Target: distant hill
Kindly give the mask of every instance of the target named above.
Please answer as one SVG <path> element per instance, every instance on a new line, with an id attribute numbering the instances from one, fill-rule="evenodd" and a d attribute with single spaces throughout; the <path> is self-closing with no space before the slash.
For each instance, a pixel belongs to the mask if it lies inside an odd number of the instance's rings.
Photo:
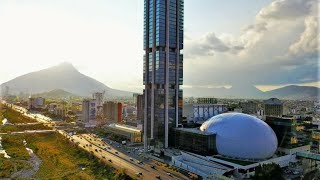
<path id="1" fill-rule="evenodd" d="M 113 89 L 96 80 L 81 73 L 70 63 L 63 63 L 56 66 L 38 71 L 29 73 L 18 77 L 5 83 L 1 84 L 2 89 L 7 85 L 10 89 L 10 93 L 28 92 L 33 94 L 46 92 L 51 91 L 56 89 L 60 89 L 77 95 L 84 96 L 91 96 L 92 93 L 105 91 L 106 96 L 112 97 L 121 96 L 132 96 L 131 92 L 124 91 Z"/>
<path id="2" fill-rule="evenodd" d="M 186 88 L 183 90 L 184 94 L 184 96 L 193 96 L 198 97 L 211 96 L 223 98 L 253 98 L 262 97 L 264 93 L 258 89 L 254 86 L 250 85 L 235 85 L 230 88 L 221 87 L 219 88 Z"/>
<path id="3" fill-rule="evenodd" d="M 320 94 L 320 88 L 309 86 L 304 86 L 290 85 L 281 88 L 265 92 L 265 96 L 270 97 L 275 97 L 285 99 L 314 99 L 319 98 Z"/>
<path id="4" fill-rule="evenodd" d="M 54 99 L 60 99 L 72 97 L 79 97 L 81 96 L 76 95 L 61 89 L 56 89 L 48 92 L 38 93 L 40 94 L 35 94 L 32 96 L 37 97 L 49 98 Z"/>
<path id="5" fill-rule="evenodd" d="M 282 99 L 303 100 L 311 100 L 319 98 L 320 94 L 320 88 L 307 86 L 301 86 L 291 85 L 281 88 L 265 92 L 261 91 L 255 87 L 251 85 L 241 85 L 243 86 L 237 85 L 239 86 L 233 86 L 230 88 L 223 88 L 225 87 L 217 88 L 185 88 L 183 91 L 185 96 L 192 96 L 197 97 L 212 96 L 222 98 L 251 98 L 264 99 L 274 97 Z"/>

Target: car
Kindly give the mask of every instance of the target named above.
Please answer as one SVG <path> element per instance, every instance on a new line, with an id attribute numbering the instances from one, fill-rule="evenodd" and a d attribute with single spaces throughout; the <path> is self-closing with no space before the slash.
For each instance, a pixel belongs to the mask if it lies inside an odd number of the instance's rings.
<path id="1" fill-rule="evenodd" d="M 117 150 L 115 153 L 116 154 L 118 154 Z"/>
<path id="2" fill-rule="evenodd" d="M 137 163 L 142 165 L 143 163 L 144 162 L 140 161 Z"/>
<path id="3" fill-rule="evenodd" d="M 171 173 L 167 172 L 167 175 L 171 177 L 172 176 Z"/>
<path id="4" fill-rule="evenodd" d="M 157 179 L 161 179 L 160 175 L 157 175 L 156 177 Z"/>
<path id="5" fill-rule="evenodd" d="M 134 161 L 131 157 L 130 160 L 130 161 Z"/>
<path id="6" fill-rule="evenodd" d="M 293 171 L 294 176 L 295 175 L 298 175 L 300 173 L 297 171 Z"/>
<path id="7" fill-rule="evenodd" d="M 99 152 L 102 152 L 101 148 L 100 150 L 99 148 Z"/>
<path id="8" fill-rule="evenodd" d="M 149 166 L 154 169 L 155 169 L 155 166 L 153 165 Z"/>

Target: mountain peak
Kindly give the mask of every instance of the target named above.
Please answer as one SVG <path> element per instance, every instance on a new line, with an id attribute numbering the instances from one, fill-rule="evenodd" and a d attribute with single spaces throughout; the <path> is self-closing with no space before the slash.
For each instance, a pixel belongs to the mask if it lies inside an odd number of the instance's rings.
<path id="1" fill-rule="evenodd" d="M 68 92 L 82 96 L 88 96 L 97 91 L 106 91 L 108 94 L 108 96 L 132 96 L 131 92 L 122 91 L 114 89 L 112 89 L 100 82 L 79 72 L 71 63 L 67 62 L 63 62 L 55 66 L 35 72 L 31 72 L 27 74 L 18 77 L 5 83 L 1 84 L 0 88 L 6 86 L 10 87 L 10 92 L 12 93 L 29 92 L 37 94 L 39 93 L 48 92 L 57 89 L 61 89 Z M 52 93 L 57 93 L 53 91 Z"/>
<path id="2" fill-rule="evenodd" d="M 68 62 L 63 62 L 54 67 L 57 68 L 68 69 L 73 70 L 77 70 L 73 65 L 72 63 Z"/>
<path id="3" fill-rule="evenodd" d="M 72 73 L 79 72 L 71 63 L 67 62 L 62 62 L 64 63 L 61 63 L 55 66 L 50 67 L 46 69 L 40 70 L 40 72 L 45 72 L 45 73 L 49 72 L 56 73 Z"/>

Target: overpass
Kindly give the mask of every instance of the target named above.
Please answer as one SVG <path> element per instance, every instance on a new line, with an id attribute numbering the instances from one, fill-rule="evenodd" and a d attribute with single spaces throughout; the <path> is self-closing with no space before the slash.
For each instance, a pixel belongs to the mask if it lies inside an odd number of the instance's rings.
<path id="1" fill-rule="evenodd" d="M 314 160 L 319 161 L 320 161 L 320 154 L 313 153 L 309 152 L 297 152 L 296 155 L 298 157 L 300 157 Z"/>

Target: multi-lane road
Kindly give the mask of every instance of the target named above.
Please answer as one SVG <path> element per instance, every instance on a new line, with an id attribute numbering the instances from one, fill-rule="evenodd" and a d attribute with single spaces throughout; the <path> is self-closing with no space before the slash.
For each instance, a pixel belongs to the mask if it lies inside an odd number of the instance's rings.
<path id="1" fill-rule="evenodd" d="M 74 135 L 70 137 L 73 141 L 73 142 L 78 144 L 82 148 L 93 154 L 105 162 L 113 166 L 118 169 L 126 169 L 126 172 L 131 175 L 141 179 L 186 179 L 188 178 L 179 173 L 175 172 L 174 173 L 166 171 L 161 167 L 159 167 L 150 161 L 151 162 L 142 162 L 135 159 L 125 154 L 118 151 L 109 144 L 106 143 L 100 139 L 88 134 L 82 134 L 80 135 Z"/>
<path id="2" fill-rule="evenodd" d="M 142 162 L 135 159 L 119 151 L 118 151 L 109 144 L 108 144 L 101 139 L 89 134 L 84 134 L 74 135 L 70 136 L 66 131 L 60 130 L 55 130 L 63 135 L 71 141 L 77 144 L 81 148 L 92 154 L 106 163 L 118 169 L 126 169 L 126 173 L 138 179 L 187 179 L 189 178 L 180 173 L 172 171 L 170 172 L 164 168 L 157 165 L 151 161 Z M 26 109 L 18 106 L 12 105 L 11 107 L 15 110 L 21 113 L 26 116 L 34 119 L 41 123 L 54 125 L 55 123 L 49 118 L 40 114 L 28 114 Z"/>

